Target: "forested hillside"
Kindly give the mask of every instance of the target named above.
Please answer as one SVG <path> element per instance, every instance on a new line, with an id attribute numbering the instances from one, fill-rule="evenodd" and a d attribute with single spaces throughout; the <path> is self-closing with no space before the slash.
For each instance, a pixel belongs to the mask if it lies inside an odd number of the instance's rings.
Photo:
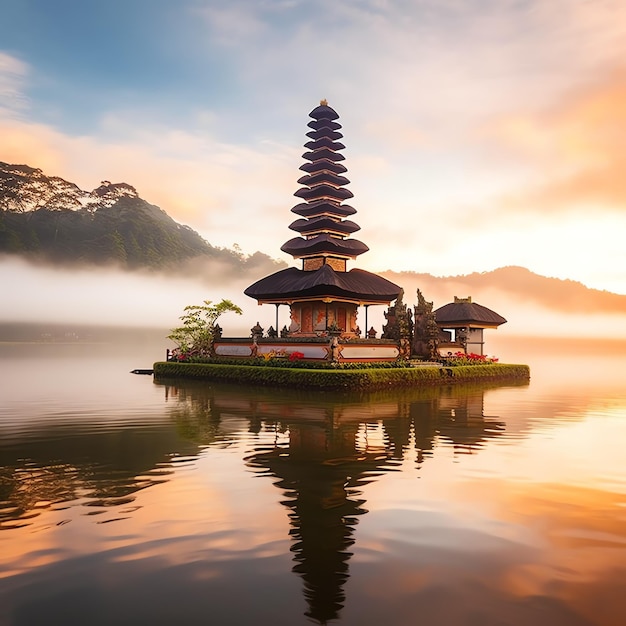
<path id="1" fill-rule="evenodd" d="M 125 183 L 114 184 L 106 181 L 91 192 L 82 191 L 77 185 L 57 177 L 46 176 L 41 170 L 24 165 L 13 165 L 0 162 L 0 254 L 18 255 L 33 260 L 64 265 L 77 263 L 112 264 L 130 269 L 143 268 L 175 269 L 177 264 L 195 257 L 217 260 L 234 267 L 247 265 L 252 260 L 254 265 L 275 264 L 267 255 L 256 253 L 251 257 L 244 257 L 239 251 L 214 247 L 189 227 L 176 222 L 162 209 L 140 198 L 133 187 Z"/>

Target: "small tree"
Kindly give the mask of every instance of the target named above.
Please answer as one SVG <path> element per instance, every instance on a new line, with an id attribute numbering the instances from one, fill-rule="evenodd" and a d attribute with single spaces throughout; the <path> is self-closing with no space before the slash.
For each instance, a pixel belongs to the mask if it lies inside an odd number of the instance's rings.
<path id="1" fill-rule="evenodd" d="M 225 298 L 219 303 L 213 306 L 211 301 L 205 300 L 203 305 L 191 305 L 184 307 L 185 314 L 180 317 L 183 325 L 177 328 L 172 329 L 171 334 L 166 337 L 176 343 L 181 353 L 196 356 L 211 356 L 213 344 L 216 334 L 216 322 L 223 313 L 231 311 L 241 315 L 242 311 L 240 307 Z"/>

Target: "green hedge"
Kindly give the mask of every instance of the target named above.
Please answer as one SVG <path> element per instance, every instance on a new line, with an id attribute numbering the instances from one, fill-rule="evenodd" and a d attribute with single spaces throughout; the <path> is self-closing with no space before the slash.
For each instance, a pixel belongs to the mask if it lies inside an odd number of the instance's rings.
<path id="1" fill-rule="evenodd" d="M 194 356 L 184 360 L 171 361 L 175 363 L 224 365 L 233 366 L 248 366 L 274 368 L 283 368 L 318 369 L 335 370 L 366 369 L 411 368 L 411 361 L 399 360 L 372 362 L 349 362 L 343 361 L 334 363 L 326 360 L 313 361 L 298 359 L 290 362 L 288 358 L 283 359 L 258 357 L 241 358 L 231 357 L 206 357 Z"/>
<path id="2" fill-rule="evenodd" d="M 467 381 L 486 380 L 528 379 L 531 374 L 527 365 L 494 364 L 479 366 L 440 368 L 431 367 L 395 369 L 333 370 L 302 369 L 298 368 L 260 367 L 249 365 L 233 365 L 193 363 L 158 362 L 153 365 L 155 378 L 188 378 L 234 382 L 282 387 L 304 387 L 320 389 L 378 389 L 392 387 L 433 385 L 462 383 Z"/>

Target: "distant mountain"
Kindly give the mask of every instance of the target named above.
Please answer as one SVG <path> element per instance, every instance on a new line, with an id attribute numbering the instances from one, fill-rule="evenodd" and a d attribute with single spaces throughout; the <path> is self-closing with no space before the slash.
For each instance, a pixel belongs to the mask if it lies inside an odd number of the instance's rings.
<path id="1" fill-rule="evenodd" d="M 497 311 L 507 317 L 507 310 L 498 311 L 498 305 L 503 302 L 509 307 L 539 306 L 557 312 L 587 314 L 626 314 L 626 296 L 600 290 L 592 289 L 577 281 L 546 277 L 536 274 L 525 268 L 516 266 L 507 266 L 492 271 L 453 276 L 437 277 L 425 273 L 388 271 L 380 273 L 405 289 L 405 302 L 411 304 L 416 303 L 416 289 L 420 289 L 427 300 L 434 301 L 435 308 L 452 301 L 454 296 L 463 297 L 471 296 L 474 301 Z"/>
<path id="2" fill-rule="evenodd" d="M 246 256 L 237 250 L 214 247 L 193 230 L 172 220 L 164 210 L 141 199 L 131 184 L 104 182 L 90 193 L 59 177 L 45 175 L 40 169 L 0 162 L 0 254 L 13 255 L 48 264 L 62 265 L 85 264 L 112 265 L 126 269 L 157 269 L 164 272 L 199 277 L 206 283 L 246 277 L 253 281 L 287 265 L 259 252 Z M 508 317 L 514 310 L 538 306 L 558 313 L 603 314 L 626 315 L 626 296 L 588 288 L 582 283 L 537 275 L 525 268 L 510 266 L 486 272 L 455 276 L 437 277 L 422 272 L 378 272 L 405 289 L 404 301 L 411 305 L 417 302 L 416 289 L 420 289 L 427 300 L 434 301 L 435 309 L 453 300 L 454 296 L 467 297 Z"/>
<path id="3" fill-rule="evenodd" d="M 182 265 L 188 267 L 188 260 L 197 258 L 216 260 L 228 269 L 239 270 L 253 266 L 257 271 L 266 266 L 269 273 L 282 264 L 259 252 L 247 257 L 234 250 L 214 247 L 189 227 L 175 222 L 164 210 L 140 198 L 135 188 L 128 184 L 103 181 L 99 187 L 89 192 L 82 190 L 75 184 L 56 176 L 48 176 L 38 169 L 24 165 L 14 165 L 0 162 L 0 254 L 18 255 L 36 261 L 58 264 L 88 263 L 102 265 L 116 265 L 126 269 L 153 268 L 175 270 Z"/>

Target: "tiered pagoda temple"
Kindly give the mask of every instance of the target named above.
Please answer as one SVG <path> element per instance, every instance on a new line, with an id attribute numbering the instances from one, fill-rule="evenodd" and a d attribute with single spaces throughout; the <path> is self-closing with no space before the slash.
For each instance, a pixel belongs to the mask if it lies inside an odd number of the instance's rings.
<path id="1" fill-rule="evenodd" d="M 307 161 L 299 168 L 306 174 L 296 181 L 303 186 L 293 194 L 303 201 L 290 210 L 300 217 L 288 226 L 301 235 L 286 242 L 280 249 L 302 262 L 301 269 L 293 267 L 271 274 L 248 287 L 244 293 L 262 304 L 290 305 L 290 317 L 289 336 L 298 337 L 314 336 L 339 328 L 343 337 L 359 335 L 357 316 L 359 306 L 388 305 L 397 297 L 402 288 L 380 276 L 355 268 L 347 271 L 347 260 L 354 260 L 369 249 L 364 243 L 349 236 L 361 228 L 349 218 L 357 212 L 353 207 L 342 203 L 354 196 L 346 187 L 350 181 L 343 175 L 348 171 L 341 162 L 346 158 L 339 152 L 345 147 L 339 140 L 343 137 L 337 114 L 323 99 L 319 106 L 311 111 L 308 126 L 311 130 L 306 134 L 311 140 L 304 145 L 307 150 L 302 157 Z"/>

